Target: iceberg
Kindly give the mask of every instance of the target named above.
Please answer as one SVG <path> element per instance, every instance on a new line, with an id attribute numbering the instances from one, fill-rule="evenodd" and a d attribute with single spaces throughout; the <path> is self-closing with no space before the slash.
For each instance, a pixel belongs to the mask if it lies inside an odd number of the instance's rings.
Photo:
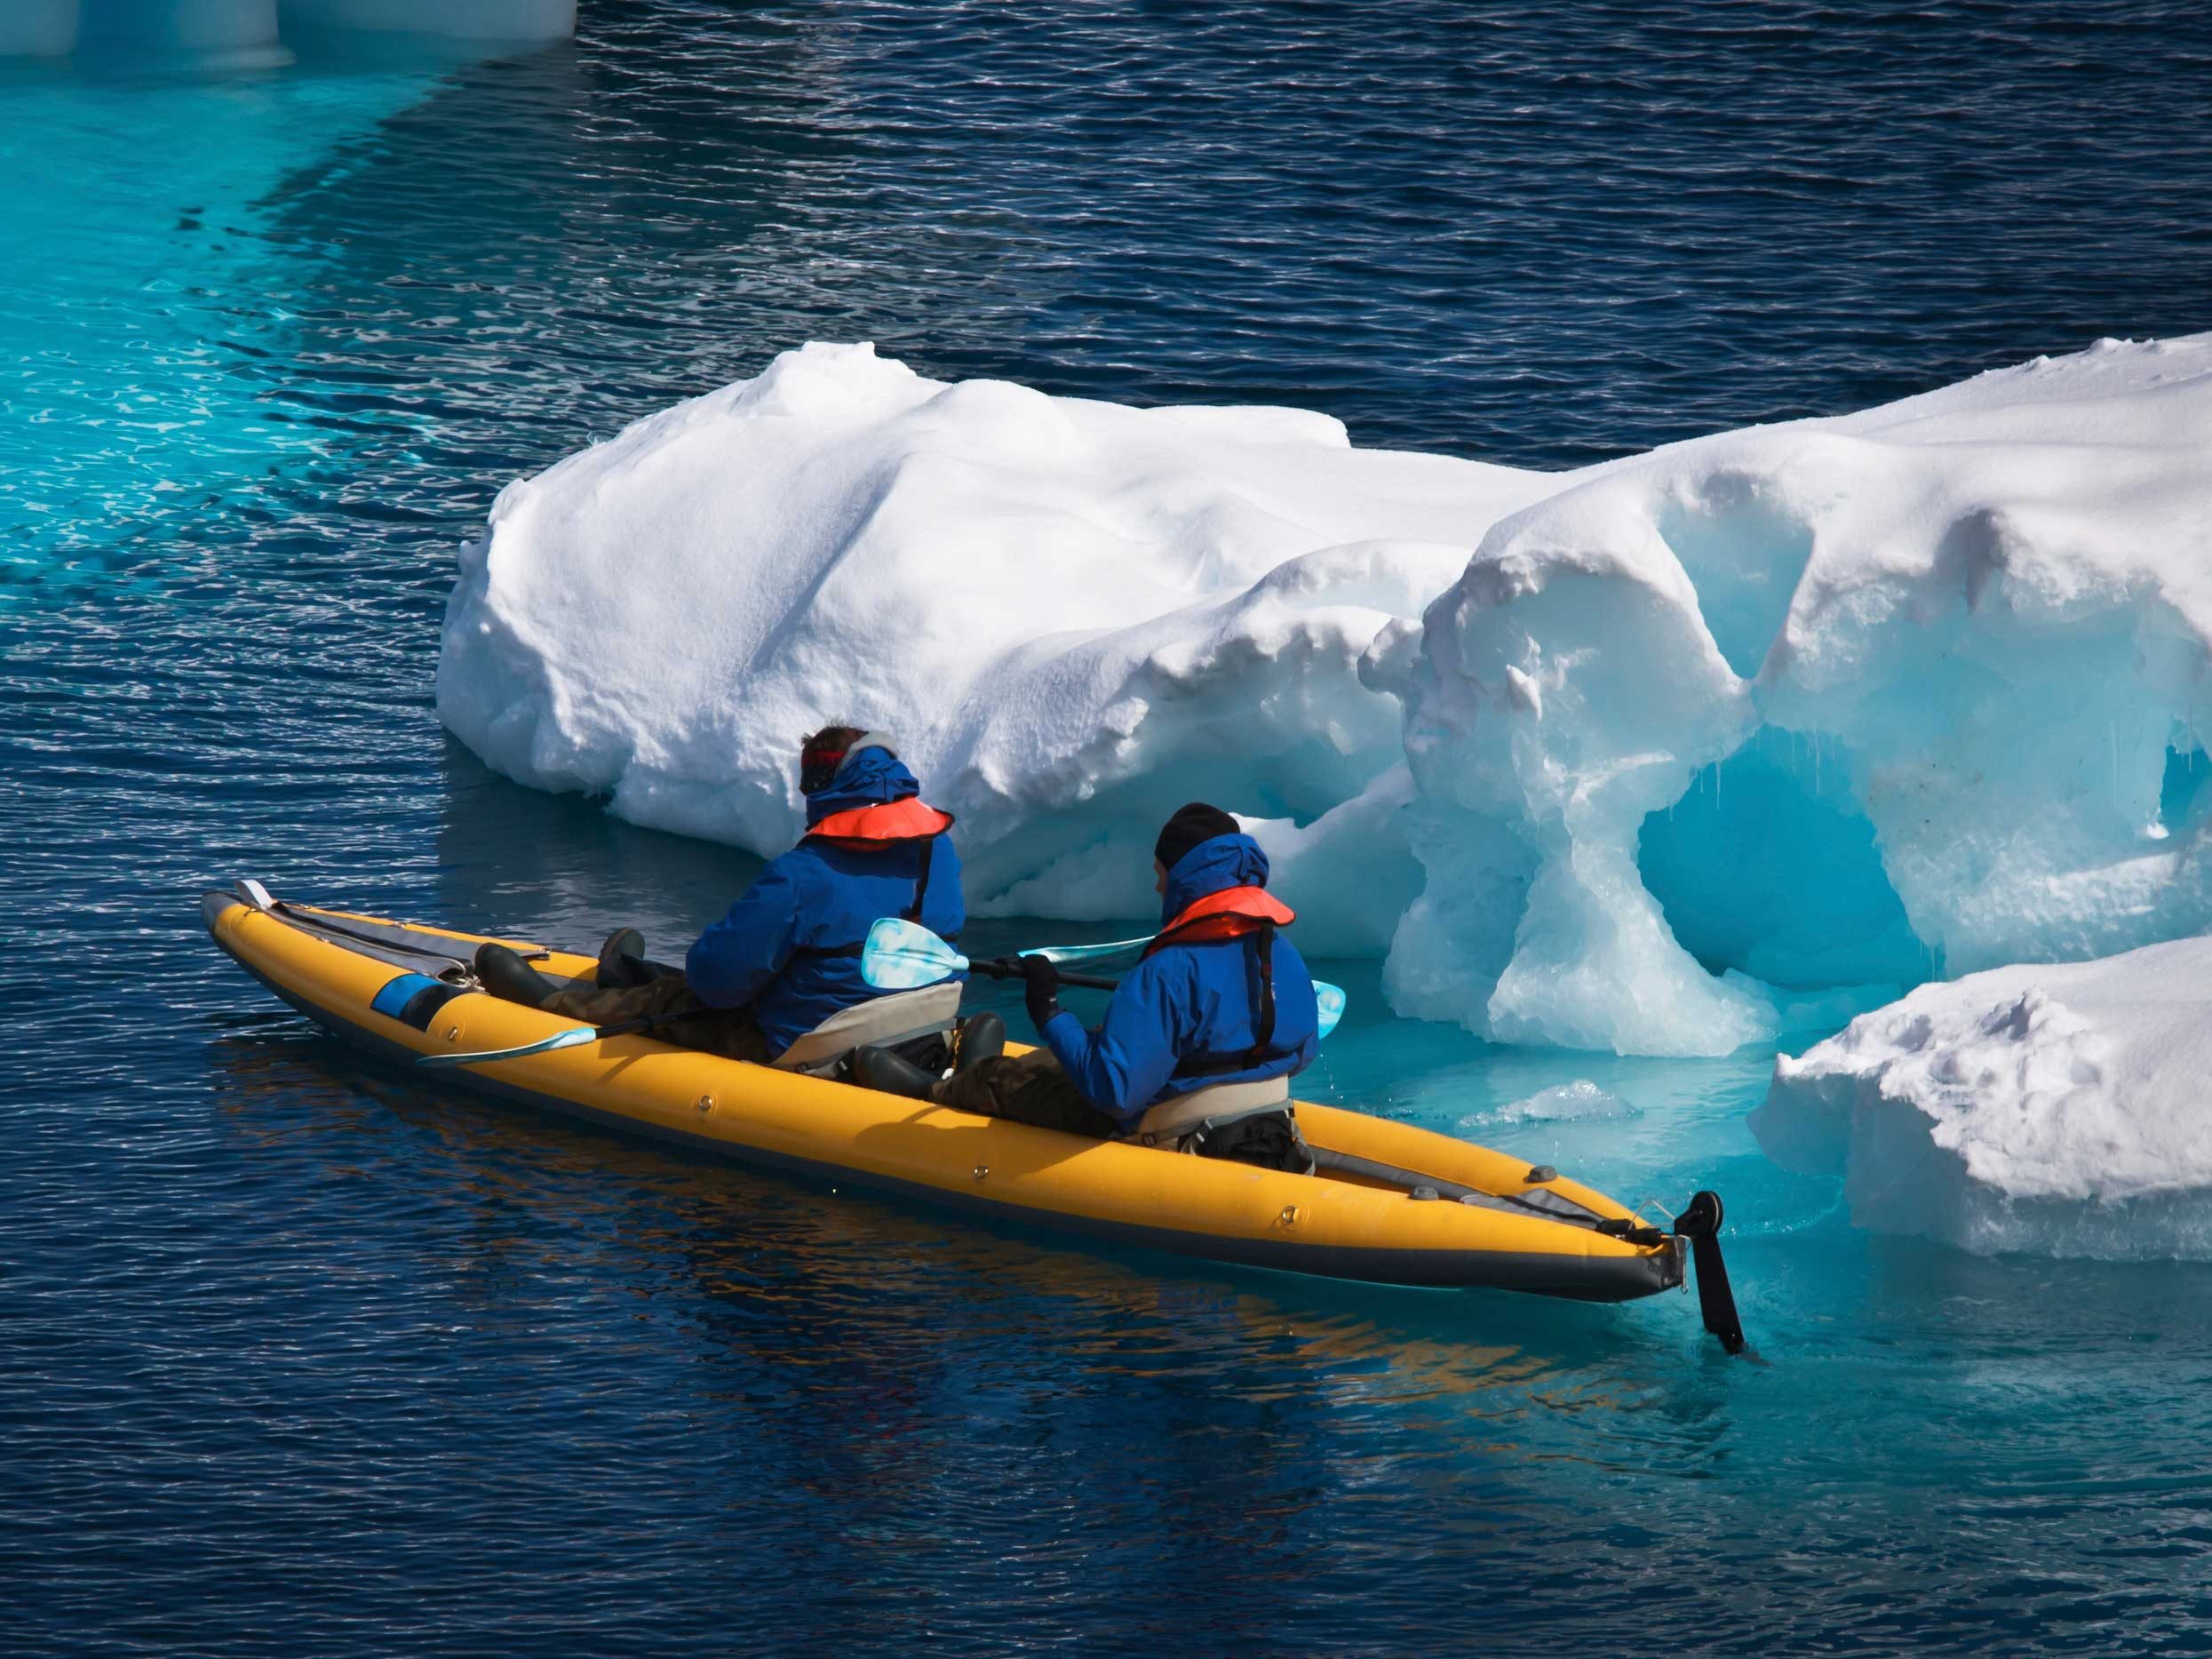
<path id="1" fill-rule="evenodd" d="M 73 36 L 63 49 L 106 55 L 185 54 L 227 66 L 277 65 L 290 60 L 279 45 L 278 0 L 76 0 Z"/>
<path id="2" fill-rule="evenodd" d="M 0 12 L 0 56 L 60 56 L 70 51 L 76 38 L 78 0 L 15 0 L 13 4 Z"/>
<path id="3" fill-rule="evenodd" d="M 465 40 L 507 42 L 534 42 L 566 39 L 575 32 L 577 0 L 279 0 L 284 24 L 302 23 L 353 29 L 425 34 Z"/>
<path id="4" fill-rule="evenodd" d="M 1394 824 L 1405 798 L 1397 698 L 1363 667 L 1379 635 L 1412 622 L 1465 567 L 1476 528 L 1551 487 L 1541 476 L 1444 457 L 1355 450 L 1337 420 L 1290 409 L 1121 408 L 987 380 L 943 385 L 855 345 L 786 351 L 762 375 L 669 410 L 501 492 L 484 537 L 465 548 L 444 629 L 436 697 L 445 723 L 497 770 L 539 787 L 601 792 L 631 821 L 776 852 L 801 826 L 792 760 L 799 736 L 833 718 L 892 732 L 935 802 L 956 815 L 974 910 L 1088 920 L 1150 913 L 1152 837 L 1176 806 L 1203 797 L 1248 817 L 1287 871 L 1328 864 L 1313 933 L 1379 952 L 1420 876 Z"/>
<path id="5" fill-rule="evenodd" d="M 1460 580 L 1429 609 L 1404 684 L 1411 841 L 1428 881 L 1396 932 L 1386 979 L 1399 1011 L 1455 1019 L 1494 1039 L 1650 1054 L 1719 1053 L 1781 1028 L 1773 989 L 1908 982 L 2017 961 L 2084 958 L 2212 926 L 2200 781 L 2212 624 L 2212 339 L 2199 337 L 2041 360 L 1862 414 L 1720 434 L 1595 471 L 1491 527 Z"/>
<path id="6" fill-rule="evenodd" d="M 1124 408 L 988 380 L 940 384 L 859 346 L 808 345 L 751 379 L 653 416 L 501 492 L 484 534 L 464 547 L 442 639 L 437 707 L 450 730 L 496 769 L 532 786 L 603 794 L 630 820 L 773 852 L 798 829 L 792 741 L 832 717 L 892 730 L 959 827 L 978 912 L 1094 920 L 1149 913 L 1149 844 L 1160 818 L 1193 796 L 1237 812 L 1268 848 L 1311 949 L 1383 954 L 1393 1006 L 1502 1041 L 1664 1056 L 1723 1053 L 1892 1000 L 1905 985 L 2017 961 L 2089 958 L 2211 927 L 2207 672 L 2212 621 L 2212 335 L 2040 359 L 1864 413 L 1728 432 L 1571 474 L 1544 475 L 1446 457 L 1359 450 L 1329 417 L 1284 408 Z"/>
<path id="7" fill-rule="evenodd" d="M 2204 1084 L 2212 1073 L 2212 938 L 2174 941 L 2087 962 L 2005 967 L 1917 989 L 1898 1003 L 1864 1016 L 1798 1057 L 1778 1056 L 1768 1098 L 1750 1117 L 1756 1139 L 1774 1161 L 1798 1172 L 1842 1175 L 1852 1220 L 1874 1230 L 1925 1236 L 1984 1254 L 2008 1251 L 2118 1259 L 2212 1259 L 2212 1105 Z"/>
<path id="8" fill-rule="evenodd" d="M 284 61 L 280 42 L 286 28 L 299 26 L 423 34 L 472 40 L 531 42 L 566 38 L 575 31 L 576 0 L 10 0 L 0 11 L 0 56 L 61 56 L 75 51 L 213 54 L 227 61 Z"/>

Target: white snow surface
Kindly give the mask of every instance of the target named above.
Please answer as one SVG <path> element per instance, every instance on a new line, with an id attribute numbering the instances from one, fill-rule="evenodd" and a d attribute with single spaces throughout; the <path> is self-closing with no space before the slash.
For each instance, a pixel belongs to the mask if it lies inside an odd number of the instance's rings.
<path id="1" fill-rule="evenodd" d="M 1047 395 L 1004 382 L 935 383 L 861 346 L 812 346 L 780 355 L 763 375 L 672 409 L 502 492 L 485 537 L 465 549 L 446 623 L 437 691 L 442 717 L 476 752 L 508 776 L 548 788 L 605 791 L 625 818 L 775 853 L 801 825 L 793 762 L 797 738 L 831 718 L 892 732 L 934 802 L 957 816 L 972 905 L 983 912 L 1089 919 L 1155 913 L 1150 848 L 1164 818 L 1194 797 L 1251 816 L 1309 913 L 1300 936 L 1309 949 L 1380 947 L 1420 880 L 1394 823 L 1406 794 L 1396 697 L 1362 682 L 1361 658 L 1387 624 L 1410 622 L 1464 568 L 1476 528 L 1550 487 L 1540 476 L 1454 459 L 1354 450 L 1339 421 L 1292 409 L 1130 408 Z"/>
<path id="2" fill-rule="evenodd" d="M 1922 987 L 1795 1057 L 1778 1056 L 1768 1098 L 1750 1120 L 1761 1145 L 1778 1163 L 1808 1173 L 1842 1174 L 1852 1219 L 1871 1229 L 1931 1237 L 1980 1252 L 2017 1251 L 2114 1258 L 2212 1258 L 2212 937 L 2194 937 L 2081 963 L 2010 966 Z"/>
<path id="3" fill-rule="evenodd" d="M 955 812 L 979 910 L 1087 920 L 1150 913 L 1149 847 L 1160 818 L 1186 799 L 1207 798 L 1246 818 L 1272 856 L 1309 951 L 1384 951 L 1394 1006 L 1509 1041 L 1663 1055 L 1721 1052 L 1786 1031 L 1823 991 L 1865 1008 L 1930 974 L 2105 953 L 2212 927 L 2212 886 L 2195 793 L 2212 617 L 2212 335 L 2042 359 L 1863 414 L 1730 432 L 1571 475 L 1354 448 L 1336 420 L 1289 409 L 1122 408 L 989 381 L 937 384 L 860 346 L 808 345 L 746 380 L 650 418 L 504 491 L 450 597 L 437 684 L 441 716 L 498 770 L 540 787 L 606 792 L 622 817 L 773 853 L 798 829 L 792 740 L 832 717 L 895 731 L 934 800 Z"/>

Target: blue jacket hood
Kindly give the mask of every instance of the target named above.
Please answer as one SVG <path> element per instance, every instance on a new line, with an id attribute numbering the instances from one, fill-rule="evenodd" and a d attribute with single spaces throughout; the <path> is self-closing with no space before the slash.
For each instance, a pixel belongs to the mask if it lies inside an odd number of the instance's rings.
<path id="1" fill-rule="evenodd" d="M 1193 902 L 1213 893 L 1240 886 L 1265 886 L 1269 873 L 1269 861 L 1257 842 L 1242 833 L 1213 837 L 1193 847 L 1169 871 L 1164 890 L 1161 924 L 1164 928 Z"/>
<path id="2" fill-rule="evenodd" d="M 806 799 L 807 821 L 810 826 L 834 813 L 857 808 L 887 803 L 919 794 L 919 782 L 905 764 L 887 750 L 871 746 L 847 758 L 826 789 Z"/>

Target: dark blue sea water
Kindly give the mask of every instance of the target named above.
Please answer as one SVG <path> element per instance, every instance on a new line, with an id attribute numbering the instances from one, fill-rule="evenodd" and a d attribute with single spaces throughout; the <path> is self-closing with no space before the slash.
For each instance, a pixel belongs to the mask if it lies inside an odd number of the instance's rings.
<path id="1" fill-rule="evenodd" d="M 1979 1259 L 1851 1230 L 1831 1188 L 1768 1167 L 1742 1128 L 1769 1057 L 1670 1064 L 1500 1051 L 1382 1014 L 1373 964 L 1331 964 L 1357 998 L 1316 1089 L 1563 1163 L 1629 1200 L 1728 1193 L 1734 1271 L 1764 1367 L 1722 1359 L 1675 1296 L 1615 1310 L 1332 1286 L 1078 1248 L 580 1133 L 364 1068 L 230 969 L 197 929 L 196 890 L 256 873 L 284 892 L 586 944 L 620 918 L 673 942 L 747 878 L 745 861 L 496 780 L 440 733 L 430 684 L 451 555 L 505 482 L 806 339 L 871 339 L 921 371 L 1131 401 L 1286 401 L 1343 416 L 1359 441 L 1565 466 L 1741 422 L 1855 408 L 2045 351 L 2212 327 L 2212 26 L 2201 6 L 869 5 L 588 0 L 576 44 L 507 59 L 329 37 L 280 71 L 0 64 L 0 976 L 15 1031 L 0 1066 L 0 1654 L 951 1653 L 2212 1651 L 2212 1267 Z M 1531 1120 L 1507 1104 L 1583 1077 L 1627 1103 L 1612 1116 Z"/>

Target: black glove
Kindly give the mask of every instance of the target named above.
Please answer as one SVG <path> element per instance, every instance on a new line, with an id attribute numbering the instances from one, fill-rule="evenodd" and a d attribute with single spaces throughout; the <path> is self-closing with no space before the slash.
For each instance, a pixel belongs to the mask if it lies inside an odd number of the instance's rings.
<path id="1" fill-rule="evenodd" d="M 1054 964 L 1040 955 L 1030 954 L 1019 958 L 1025 984 L 1025 1002 L 1030 1017 L 1040 1033 L 1046 1023 L 1061 1011 L 1057 999 L 1059 978 Z"/>

